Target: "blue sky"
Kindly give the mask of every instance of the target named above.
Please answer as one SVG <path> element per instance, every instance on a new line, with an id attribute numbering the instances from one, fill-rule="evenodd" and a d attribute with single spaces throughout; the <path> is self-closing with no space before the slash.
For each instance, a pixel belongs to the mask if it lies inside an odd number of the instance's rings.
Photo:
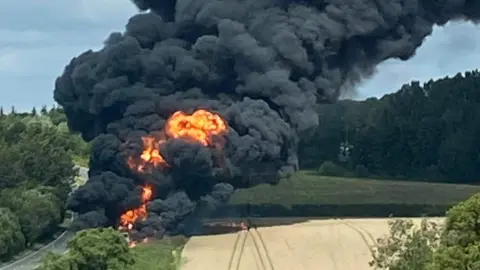
<path id="1" fill-rule="evenodd" d="M 19 110 L 30 110 L 32 106 L 53 105 L 53 87 L 55 78 L 60 75 L 65 65 L 75 56 L 88 49 L 98 49 L 111 31 L 122 31 L 129 17 L 136 12 L 136 8 L 127 0 L 20 0 L 0 0 L 0 82 L 2 87 L 0 91 L 0 106 L 9 107 L 13 105 Z M 424 81 L 433 78 L 441 77 L 463 71 L 478 68 L 480 61 L 480 28 L 468 23 L 451 23 L 443 28 L 437 28 L 418 51 L 415 57 L 405 62 L 394 60 L 388 61 L 377 67 L 378 73 L 372 78 L 365 81 L 356 88 L 357 98 L 381 95 L 395 91 L 404 83 L 414 80 Z"/>

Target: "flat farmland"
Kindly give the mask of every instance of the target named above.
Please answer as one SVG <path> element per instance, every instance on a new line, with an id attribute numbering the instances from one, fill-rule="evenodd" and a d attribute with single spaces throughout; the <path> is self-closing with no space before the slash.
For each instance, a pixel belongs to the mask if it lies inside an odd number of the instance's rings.
<path id="1" fill-rule="evenodd" d="M 184 263 L 181 269 L 186 270 L 273 270 L 370 270 L 371 250 L 375 243 L 376 239 L 387 234 L 389 229 L 388 224 L 388 218 L 370 219 L 336 219 L 312 220 L 294 224 L 269 227 L 261 227 L 247 231 L 207 236 L 192 237 L 184 247 L 182 255 Z M 443 222 L 443 218 L 429 218 L 429 220 L 439 223 Z M 419 225 L 422 219 L 414 218 L 415 223 Z"/>
<path id="2" fill-rule="evenodd" d="M 425 215 L 428 220 L 441 223 L 445 220 L 441 217 L 448 208 L 480 191 L 480 186 L 422 182 L 345 178 L 320 176 L 308 171 L 301 171 L 287 179 L 282 179 L 277 186 L 260 185 L 253 188 L 237 190 L 224 212 L 241 213 L 235 218 L 231 218 L 227 215 L 216 217 L 205 222 L 221 227 L 229 223 L 239 223 L 253 217 L 258 228 L 231 233 L 231 230 L 217 230 L 215 235 L 192 236 L 182 251 L 183 263 L 182 270 L 352 270 L 370 270 L 371 251 L 377 239 L 388 234 L 389 228 L 388 222 L 395 217 L 411 217 L 418 226 Z M 240 212 L 245 207 L 246 212 Z"/>

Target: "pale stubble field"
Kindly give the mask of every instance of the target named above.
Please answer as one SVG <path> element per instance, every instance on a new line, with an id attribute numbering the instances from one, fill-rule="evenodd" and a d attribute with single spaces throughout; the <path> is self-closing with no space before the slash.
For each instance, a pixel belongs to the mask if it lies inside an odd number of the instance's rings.
<path id="1" fill-rule="evenodd" d="M 371 249 L 376 239 L 388 234 L 388 218 L 383 218 L 366 219 L 340 219 L 312 220 L 291 225 L 258 228 L 258 234 L 254 231 L 207 236 L 192 237 L 186 245 L 182 254 L 184 263 L 181 269 L 186 270 L 274 270 L 370 270 L 368 263 L 371 259 Z M 443 218 L 430 218 L 427 220 L 443 223 Z M 420 224 L 422 218 L 414 218 L 415 224 Z M 245 243 L 242 249 L 243 240 Z"/>

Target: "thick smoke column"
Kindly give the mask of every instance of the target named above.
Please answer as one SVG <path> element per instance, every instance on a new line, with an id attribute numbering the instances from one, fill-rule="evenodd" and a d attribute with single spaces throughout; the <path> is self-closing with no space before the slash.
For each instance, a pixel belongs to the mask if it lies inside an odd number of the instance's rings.
<path id="1" fill-rule="evenodd" d="M 139 9 L 152 11 L 136 15 L 129 20 L 125 33 L 112 33 L 100 51 L 88 51 L 73 59 L 56 82 L 54 95 L 57 102 L 64 107 L 70 128 L 83 134 L 84 139 L 94 140 L 90 166 L 90 180 L 71 197 L 70 208 L 80 213 L 79 224 L 84 227 L 114 225 L 122 213 L 141 204 L 141 185 L 153 185 L 154 200 L 147 204 L 148 218 L 137 225 L 137 233 L 143 236 L 176 231 L 184 221 L 196 215 L 203 215 L 217 203 L 227 201 L 234 188 L 252 186 L 261 181 L 276 183 L 280 177 L 298 169 L 296 151 L 300 133 L 318 124 L 315 104 L 322 102 L 332 102 L 361 79 L 372 74 L 377 64 L 389 58 L 409 59 L 431 31 L 434 24 L 442 25 L 453 19 L 477 20 L 480 16 L 480 0 L 327 0 L 321 1 L 279 0 L 134 0 Z M 162 130 L 168 118 L 176 111 L 191 113 L 198 109 L 206 109 L 220 114 L 228 123 L 229 128 L 223 149 L 210 148 L 179 139 L 169 139 L 160 149 L 162 155 L 171 166 L 168 172 L 156 171 L 146 174 L 135 174 L 126 164 L 127 158 L 142 153 L 142 137 Z"/>

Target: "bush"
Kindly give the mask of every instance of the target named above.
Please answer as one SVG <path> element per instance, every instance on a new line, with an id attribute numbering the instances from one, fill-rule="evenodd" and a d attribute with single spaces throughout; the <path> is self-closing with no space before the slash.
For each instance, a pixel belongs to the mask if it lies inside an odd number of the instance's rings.
<path id="1" fill-rule="evenodd" d="M 369 176 L 369 172 L 367 168 L 363 165 L 360 164 L 355 166 L 355 176 L 361 178 L 365 178 Z"/>
<path id="2" fill-rule="evenodd" d="M 26 190 L 16 189 L 4 190 L 1 194 L 2 198 L 0 205 L 8 208 L 12 210 L 18 218 L 21 230 L 25 238 L 28 246 L 43 236 L 51 233 L 62 220 L 64 209 L 64 205 L 60 199 L 46 188 L 39 188 Z"/>
<path id="3" fill-rule="evenodd" d="M 108 269 L 123 270 L 127 269 L 135 263 L 135 261 L 132 250 L 129 248 L 127 242 L 121 233 L 111 228 L 97 228 L 78 232 L 72 240 L 67 245 L 69 252 L 62 255 L 55 255 L 51 254 L 44 259 L 38 270 L 66 270 L 89 269 Z"/>
<path id="4" fill-rule="evenodd" d="M 318 172 L 320 175 L 331 176 L 336 176 L 338 177 L 343 176 L 347 176 L 348 172 L 346 169 L 338 165 L 331 161 L 324 161 L 320 167 L 319 166 Z"/>
<path id="5" fill-rule="evenodd" d="M 411 221 L 398 221 L 390 224 L 390 234 L 384 238 L 380 239 L 377 243 L 371 266 L 382 269 L 399 270 L 448 270 L 467 269 L 469 270 L 480 269 L 480 230 L 478 225 L 480 218 L 480 194 L 476 194 L 467 200 L 458 204 L 450 209 L 447 213 L 445 222 L 443 227 L 438 227 L 432 223 L 422 222 L 420 228 L 414 229 Z"/>
<path id="6" fill-rule="evenodd" d="M 13 212 L 6 208 L 0 208 L 0 260 L 3 261 L 9 260 L 14 255 L 24 249 L 25 245 L 25 240 L 24 236 L 21 231 L 19 220 L 18 218 Z"/>
<path id="7" fill-rule="evenodd" d="M 480 214 L 480 194 L 476 194 L 469 199 L 458 204 L 448 211 L 446 216 L 445 229 L 443 233 L 441 245 L 434 256 L 433 264 L 431 269 L 436 270 L 463 269 L 480 269 L 480 230 L 479 226 Z"/>
<path id="8" fill-rule="evenodd" d="M 439 247 L 441 228 L 437 223 L 423 220 L 418 228 L 414 228 L 414 224 L 412 220 L 394 220 L 389 222 L 390 234 L 383 238 L 377 239 L 377 244 L 372 254 L 373 258 L 369 265 L 378 269 L 401 270 L 427 270 L 433 260 L 435 250 Z"/>

